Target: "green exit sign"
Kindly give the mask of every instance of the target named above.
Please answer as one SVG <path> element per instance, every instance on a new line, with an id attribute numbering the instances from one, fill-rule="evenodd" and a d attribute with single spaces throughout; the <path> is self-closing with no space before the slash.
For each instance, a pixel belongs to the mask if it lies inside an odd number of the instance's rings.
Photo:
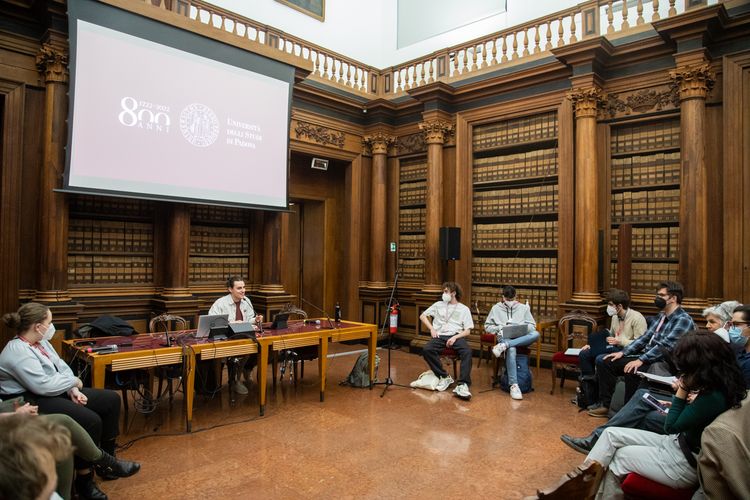
<path id="1" fill-rule="evenodd" d="M 396 243 L 394 242 L 390 242 L 390 252 L 396 252 Z"/>

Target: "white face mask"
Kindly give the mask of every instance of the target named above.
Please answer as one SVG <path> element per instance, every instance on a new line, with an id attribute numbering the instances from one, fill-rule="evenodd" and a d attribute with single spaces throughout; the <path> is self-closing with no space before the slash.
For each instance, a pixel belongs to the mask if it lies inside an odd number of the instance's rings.
<path id="1" fill-rule="evenodd" d="M 720 327 L 714 331 L 715 334 L 720 336 L 725 342 L 729 343 L 730 339 L 727 331 L 724 327 Z"/>
<path id="2" fill-rule="evenodd" d="M 442 295 L 442 299 L 445 303 L 449 303 L 450 302 L 452 297 L 450 293 L 443 293 Z"/>
<path id="3" fill-rule="evenodd" d="M 53 337 L 56 331 L 54 324 L 50 323 L 49 327 L 47 329 L 44 333 L 43 336 L 43 340 L 50 341 Z"/>
<path id="4" fill-rule="evenodd" d="M 606 310 L 608 315 L 611 317 L 615 315 L 617 312 L 616 306 L 608 305 Z"/>

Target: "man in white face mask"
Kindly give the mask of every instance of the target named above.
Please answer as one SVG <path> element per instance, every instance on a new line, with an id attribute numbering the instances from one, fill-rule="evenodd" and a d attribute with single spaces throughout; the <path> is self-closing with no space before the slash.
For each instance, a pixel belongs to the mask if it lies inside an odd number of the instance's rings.
<path id="1" fill-rule="evenodd" d="M 459 301 L 462 295 L 461 287 L 456 282 L 445 282 L 443 286 L 442 300 L 434 303 L 420 315 L 420 320 L 430 333 L 432 338 L 424 347 L 422 353 L 429 367 L 439 379 L 437 390 L 442 392 L 448 388 L 454 381 L 443 367 L 440 358 L 441 352 L 447 347 L 453 348 L 459 354 L 461 370 L 457 384 L 453 392 L 458 397 L 468 401 L 471 397 L 469 390 L 471 383 L 470 373 L 472 362 L 472 352 L 465 338 L 474 326 L 473 320 L 469 308 Z"/>

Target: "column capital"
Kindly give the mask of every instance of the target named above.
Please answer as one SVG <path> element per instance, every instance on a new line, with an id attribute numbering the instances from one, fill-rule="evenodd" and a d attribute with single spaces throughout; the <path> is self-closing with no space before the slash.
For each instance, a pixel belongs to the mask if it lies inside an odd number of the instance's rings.
<path id="1" fill-rule="evenodd" d="M 46 83 L 67 83 L 69 77 L 67 65 L 68 63 L 68 55 L 65 51 L 58 48 L 49 43 L 44 43 L 36 57 L 36 65 L 39 72 L 44 78 Z"/>
<path id="2" fill-rule="evenodd" d="M 423 134 L 427 144 L 444 144 L 450 135 L 454 134 L 455 127 L 453 123 L 441 120 L 430 120 L 420 123 L 419 122 L 419 127 Z"/>
<path id="3" fill-rule="evenodd" d="M 572 101 L 574 108 L 576 118 L 591 117 L 596 118 L 598 110 L 603 108 L 607 100 L 607 96 L 600 87 L 595 86 L 586 88 L 576 88 L 569 92 L 566 97 Z"/>
<path id="4" fill-rule="evenodd" d="M 388 154 L 388 149 L 392 146 L 396 144 L 396 137 L 380 132 L 374 133 L 376 134 L 364 136 L 362 140 L 363 149 L 365 154 L 371 152 L 371 154 L 380 154 L 384 155 Z"/>
<path id="5" fill-rule="evenodd" d="M 702 64 L 700 65 L 688 65 L 677 68 L 669 73 L 673 83 L 679 93 L 679 97 L 681 101 L 698 98 L 705 99 L 715 84 L 715 75 L 708 64 Z"/>

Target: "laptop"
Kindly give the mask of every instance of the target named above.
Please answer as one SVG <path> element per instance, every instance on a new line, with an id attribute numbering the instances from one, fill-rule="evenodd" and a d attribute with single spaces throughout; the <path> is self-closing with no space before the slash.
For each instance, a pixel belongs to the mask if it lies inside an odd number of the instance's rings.
<path id="1" fill-rule="evenodd" d="M 504 339 L 515 339 L 521 337 L 525 335 L 529 332 L 527 324 L 521 324 L 519 325 L 506 325 L 502 331 Z"/>
<path id="2" fill-rule="evenodd" d="M 227 328 L 229 323 L 227 315 L 201 315 L 199 317 L 196 335 L 196 338 L 205 338 L 209 336 L 209 334 L 213 328 Z"/>

